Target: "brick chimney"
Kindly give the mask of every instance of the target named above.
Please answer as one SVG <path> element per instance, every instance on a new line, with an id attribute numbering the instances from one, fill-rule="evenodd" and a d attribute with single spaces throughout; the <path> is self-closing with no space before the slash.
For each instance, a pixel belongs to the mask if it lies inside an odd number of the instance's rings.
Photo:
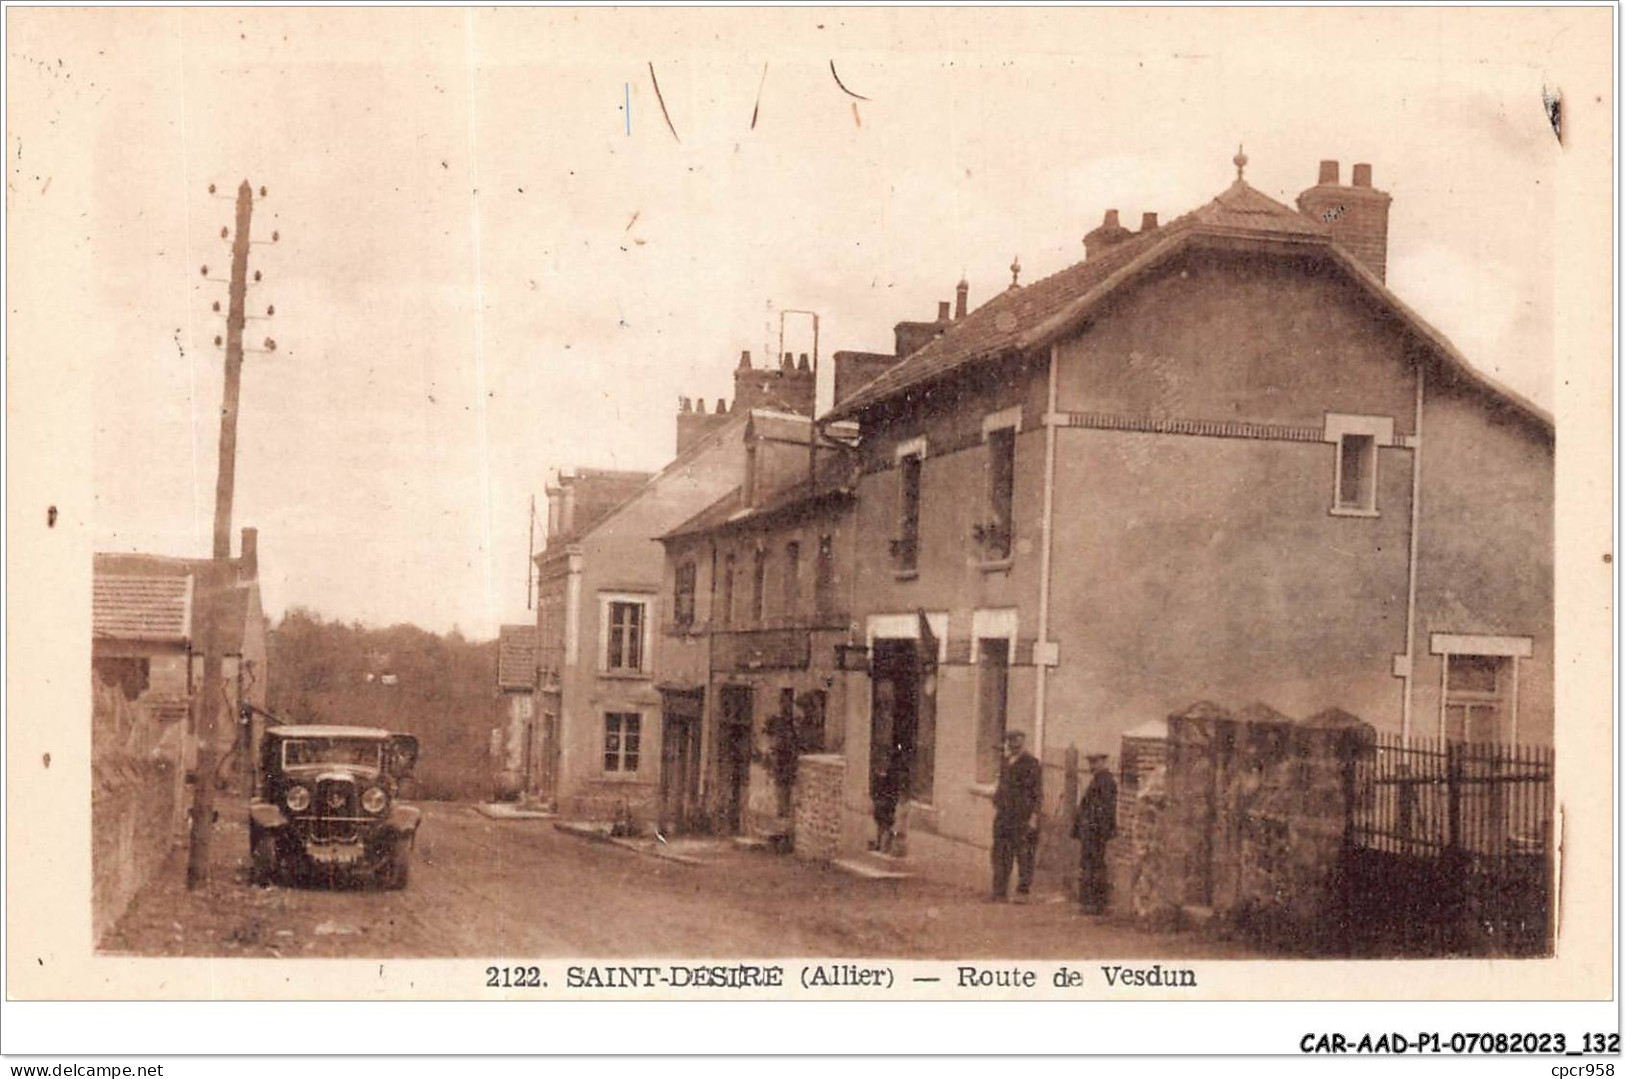
<path id="1" fill-rule="evenodd" d="M 258 569 L 257 552 L 257 528 L 245 527 L 241 529 L 241 542 L 239 580 L 250 581 L 257 580 Z"/>
<path id="2" fill-rule="evenodd" d="M 1132 232 L 1120 224 L 1118 209 L 1109 209 L 1105 211 L 1102 225 L 1086 234 L 1083 240 L 1086 251 L 1086 261 L 1095 258 L 1133 236 Z"/>
<path id="3" fill-rule="evenodd" d="M 956 287 L 956 298 L 954 316 L 955 320 L 961 319 L 966 316 L 968 308 L 968 293 L 969 285 L 967 279 L 961 278 Z"/>
<path id="4" fill-rule="evenodd" d="M 917 351 L 945 330 L 951 322 L 951 303 L 939 300 L 936 320 L 930 322 L 900 321 L 894 325 L 895 354 L 900 360 Z"/>
<path id="5" fill-rule="evenodd" d="M 1317 184 L 1301 193 L 1296 200 L 1300 212 L 1330 228 L 1334 242 L 1361 262 L 1381 280 L 1385 279 L 1390 195 L 1372 187 L 1372 167 L 1367 163 L 1354 164 L 1350 186 L 1341 186 L 1339 163 L 1334 160 L 1322 160 L 1320 164 Z"/>

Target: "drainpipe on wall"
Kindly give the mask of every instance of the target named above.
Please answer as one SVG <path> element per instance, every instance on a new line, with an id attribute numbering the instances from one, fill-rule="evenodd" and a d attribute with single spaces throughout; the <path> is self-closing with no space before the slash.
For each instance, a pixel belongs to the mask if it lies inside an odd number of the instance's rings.
<path id="1" fill-rule="evenodd" d="M 1416 623 L 1420 504 L 1421 498 L 1420 488 L 1425 367 L 1418 361 L 1412 441 L 1412 475 L 1405 647 L 1406 651 L 1404 663 L 1401 735 L 1403 740 L 1409 742 L 1412 726 Z"/>
<path id="2" fill-rule="evenodd" d="M 1057 442 L 1058 346 L 1051 344 L 1049 351 L 1047 403 L 1044 419 L 1045 457 L 1041 530 L 1041 546 L 1037 640 L 1034 647 L 1036 666 L 1035 709 L 1033 736 L 1035 756 L 1043 762 L 1045 721 L 1047 705 L 1047 675 L 1053 655 L 1049 639 L 1049 613 L 1053 535 L 1053 500 Z"/>

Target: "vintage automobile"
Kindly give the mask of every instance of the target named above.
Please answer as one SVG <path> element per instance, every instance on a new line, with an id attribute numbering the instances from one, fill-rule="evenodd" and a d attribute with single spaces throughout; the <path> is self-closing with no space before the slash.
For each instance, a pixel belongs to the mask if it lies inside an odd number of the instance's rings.
<path id="1" fill-rule="evenodd" d="M 410 778 L 419 749 L 416 737 L 371 728 L 316 725 L 267 726 L 261 740 L 256 792 L 249 806 L 252 874 L 255 884 L 268 884 L 294 877 L 368 878 L 389 888 L 405 888 L 409 874 L 409 854 L 419 826 L 421 811 L 398 801 L 402 780 Z"/>

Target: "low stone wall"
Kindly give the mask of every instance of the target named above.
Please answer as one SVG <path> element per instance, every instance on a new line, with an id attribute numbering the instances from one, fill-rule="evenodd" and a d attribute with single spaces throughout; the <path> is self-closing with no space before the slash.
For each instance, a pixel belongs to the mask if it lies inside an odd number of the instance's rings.
<path id="1" fill-rule="evenodd" d="M 1169 718 L 1166 764 L 1135 783 L 1133 806 L 1119 837 L 1129 856 L 1125 902 L 1141 918 L 1160 919 L 1182 909 L 1202 908 L 1256 937 L 1292 950 L 1320 952 L 1331 947 L 1341 906 L 1335 879 L 1343 852 L 1356 758 L 1373 735 L 1372 727 L 1335 709 L 1299 722 L 1258 704 L 1233 714 L 1215 705 L 1201 704 Z"/>
<path id="2" fill-rule="evenodd" d="M 97 942 L 120 918 L 137 892 L 158 872 L 183 833 L 186 815 L 185 788 L 181 775 L 179 731 L 158 717 L 162 710 L 128 699 L 122 690 L 93 679 L 92 756 L 92 935 Z"/>
<path id="3" fill-rule="evenodd" d="M 845 779 L 845 758 L 838 755 L 819 754 L 800 756 L 794 802 L 795 841 L 793 850 L 798 857 L 813 860 L 827 860 L 835 858 L 840 853 L 842 836 L 842 795 Z"/>

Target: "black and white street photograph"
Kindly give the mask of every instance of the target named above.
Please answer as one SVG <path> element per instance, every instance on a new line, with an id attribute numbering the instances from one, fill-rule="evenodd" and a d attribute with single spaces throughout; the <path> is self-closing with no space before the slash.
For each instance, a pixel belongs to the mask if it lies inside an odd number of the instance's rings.
<path id="1" fill-rule="evenodd" d="M 760 1000 L 852 991 L 888 998 L 1260 999 L 1335 996 L 1321 969 L 1360 997 L 1490 999 L 1607 992 L 1612 920 L 1610 189 L 1613 101 L 1609 9 L 639 9 L 183 7 L 7 10 L 8 494 L 8 984 L 13 995 L 130 998 L 214 997 L 337 996 L 345 959 L 380 979 L 370 996 L 749 989 Z M 387 963 L 460 960 L 444 984 Z"/>

